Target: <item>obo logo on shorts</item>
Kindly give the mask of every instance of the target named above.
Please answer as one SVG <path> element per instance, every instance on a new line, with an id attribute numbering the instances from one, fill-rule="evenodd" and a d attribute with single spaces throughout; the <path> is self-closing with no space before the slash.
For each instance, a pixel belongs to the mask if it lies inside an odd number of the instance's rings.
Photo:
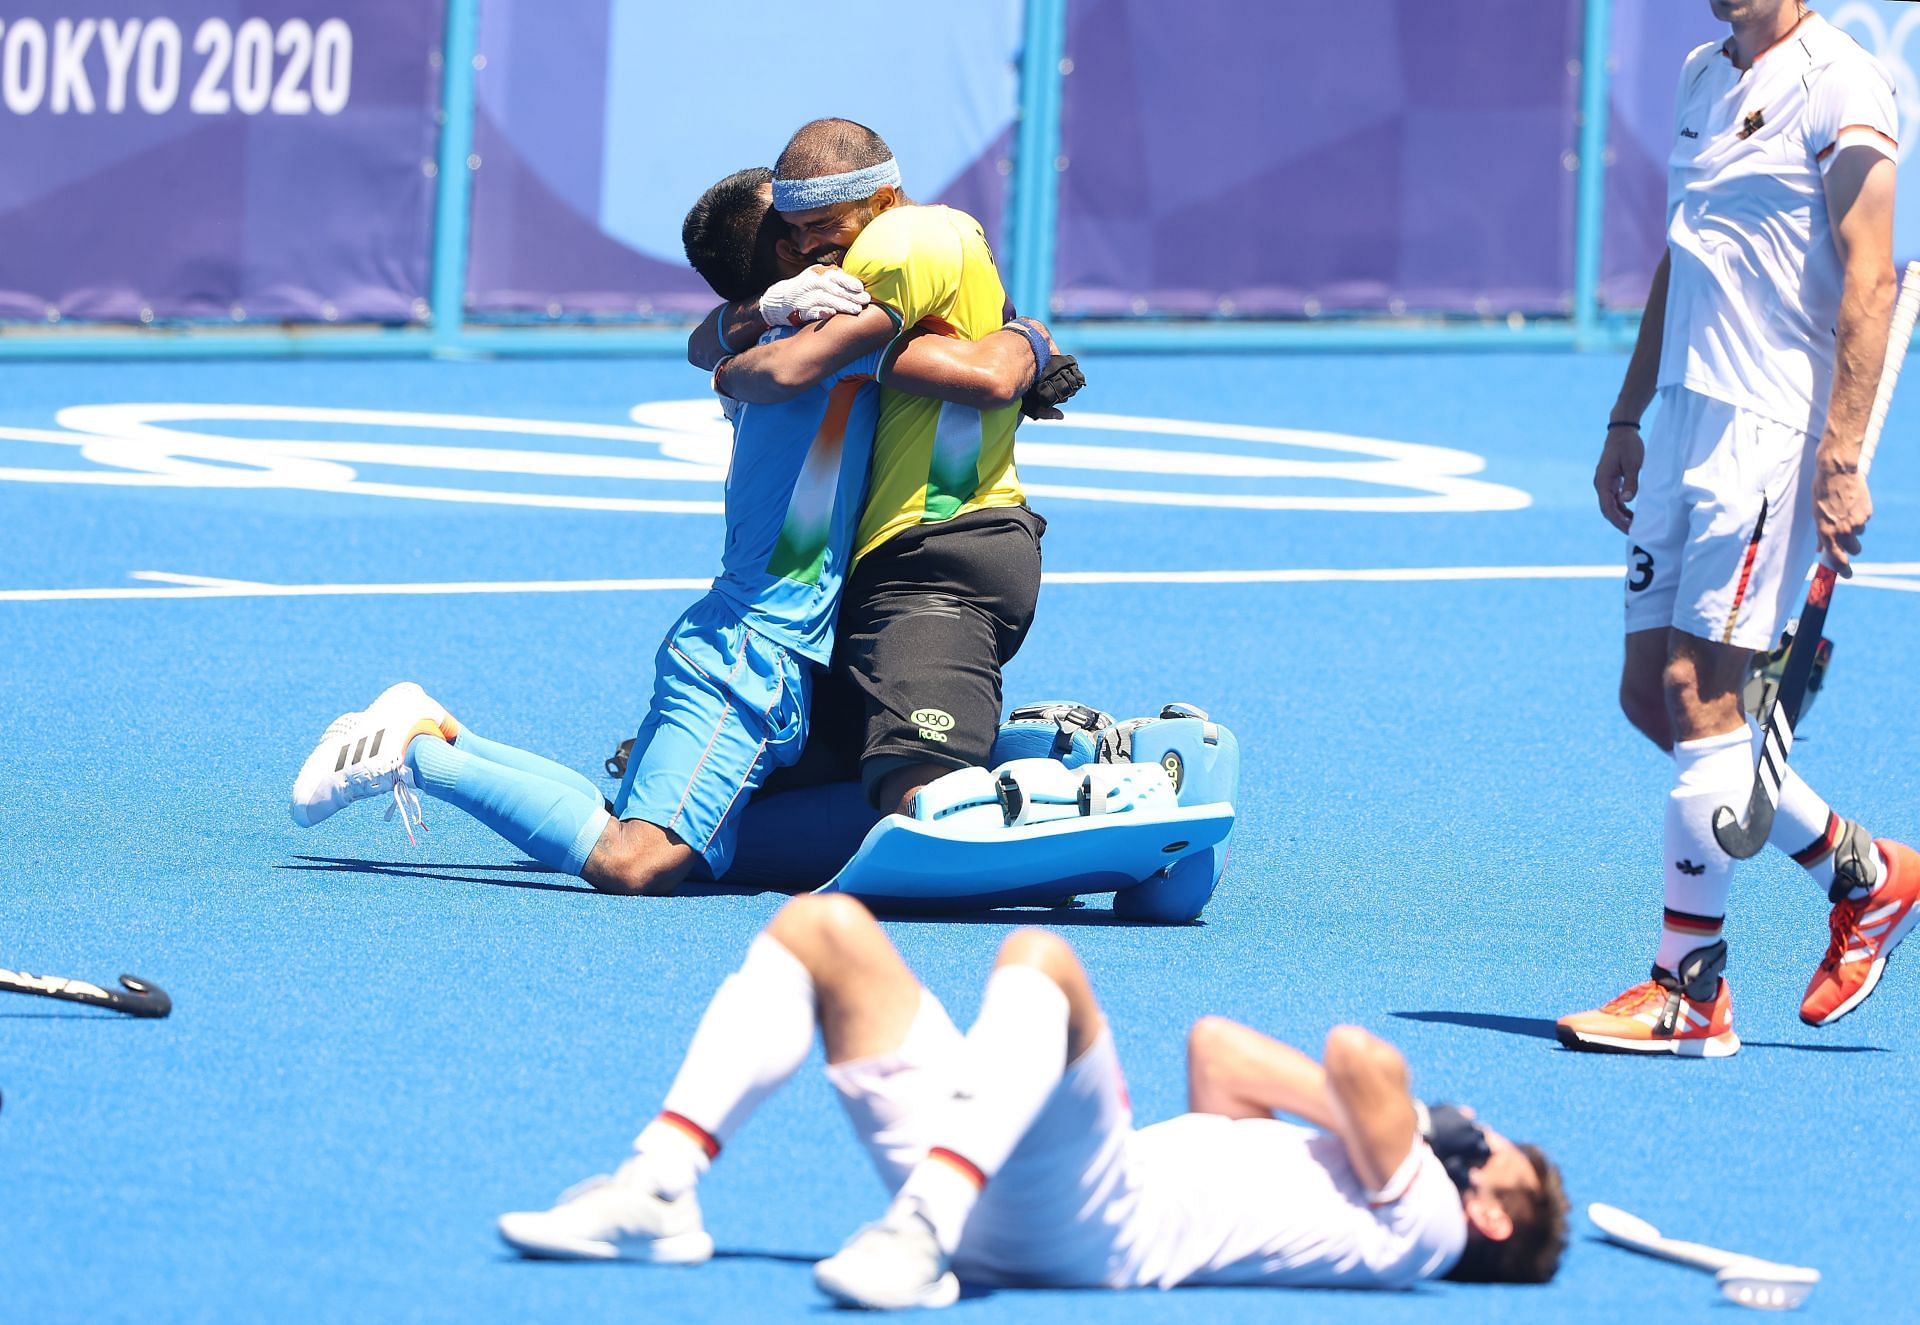
<path id="1" fill-rule="evenodd" d="M 954 718 L 945 711 L 932 708 L 922 708 L 915 711 L 909 715 L 910 721 L 919 728 L 919 734 L 922 739 L 945 744 L 948 739 L 946 734 L 955 724 Z"/>

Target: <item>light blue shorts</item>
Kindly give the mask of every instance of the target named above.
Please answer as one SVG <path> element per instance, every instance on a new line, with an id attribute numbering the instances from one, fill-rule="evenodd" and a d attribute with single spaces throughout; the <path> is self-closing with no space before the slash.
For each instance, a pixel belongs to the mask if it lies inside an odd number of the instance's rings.
<path id="1" fill-rule="evenodd" d="M 670 628 L 658 652 L 650 712 L 638 731 L 625 777 L 613 804 L 617 818 L 647 821 L 678 836 L 703 859 L 714 878 L 724 875 L 734 853 L 741 813 L 750 795 L 774 768 L 793 763 L 801 752 L 810 695 L 811 667 L 805 659 L 744 626 L 736 608 L 714 593 L 702 598 Z"/>

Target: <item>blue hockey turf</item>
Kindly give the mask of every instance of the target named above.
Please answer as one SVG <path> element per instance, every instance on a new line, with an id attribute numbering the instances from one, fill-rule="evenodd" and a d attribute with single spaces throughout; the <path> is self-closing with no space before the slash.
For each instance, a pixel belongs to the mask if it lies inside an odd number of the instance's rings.
<path id="1" fill-rule="evenodd" d="M 697 888 L 670 900 L 606 898 L 538 867 L 442 804 L 419 850 L 369 804 L 302 832 L 284 810 L 294 771 L 325 724 L 399 678 L 418 679 L 475 729 L 593 772 L 642 716 L 655 641 L 718 563 L 720 446 L 697 372 L 668 362 L 8 366 L 0 382 L 0 966 L 101 980 L 131 970 L 172 992 L 174 1016 L 146 1023 L 45 1000 L 0 995 L 0 1315 L 10 1320 L 765 1320 L 818 1314 L 809 1268 L 882 1204 L 824 1080 L 808 1071 L 737 1138 L 701 1194 L 721 1255 L 701 1270 L 519 1263 L 502 1251 L 492 1221 L 616 1163 L 664 1090 L 705 1001 L 781 897 Z M 1920 955 L 1899 955 L 1865 1007 L 1824 1032 L 1801 1026 L 1795 1007 L 1826 940 L 1824 897 L 1777 853 L 1741 867 L 1729 927 L 1740 1055 L 1710 1063 L 1567 1054 L 1550 1023 L 1643 977 L 1659 925 L 1659 816 L 1667 769 L 1615 710 L 1622 541 L 1597 515 L 1589 476 L 1622 362 L 1615 357 L 1093 358 L 1080 410 L 1100 426 L 1027 430 L 1021 466 L 1050 525 L 1039 623 L 1008 675 L 1008 701 L 1080 697 L 1125 717 L 1186 699 L 1235 727 L 1244 759 L 1234 863 L 1201 925 L 1171 929 L 1105 924 L 1099 910 L 890 924 L 896 943 L 964 1025 L 997 942 L 1018 919 L 1057 924 L 1078 946 L 1112 1017 L 1141 1119 L 1182 1108 L 1184 1028 L 1203 1012 L 1231 1014 L 1312 1049 L 1335 1022 L 1362 1022 L 1403 1046 L 1425 1097 L 1458 1097 L 1562 1159 L 1577 1215 L 1562 1276 L 1546 1289 L 1434 1285 L 1409 1294 L 996 1292 L 961 1302 L 955 1322 L 1272 1319 L 1451 1322 L 1682 1318 L 1718 1303 L 1710 1278 L 1601 1246 L 1579 1212 L 1590 1199 L 1621 1204 L 1678 1235 L 1823 1270 L 1812 1318 L 1886 1314 L 1885 1286 L 1915 1266 Z M 1840 809 L 1892 837 L 1920 834 L 1912 770 L 1920 729 L 1910 678 L 1920 636 L 1920 399 L 1897 403 L 1876 471 L 1871 581 L 1841 587 L 1829 624 L 1837 657 L 1794 760 Z"/>

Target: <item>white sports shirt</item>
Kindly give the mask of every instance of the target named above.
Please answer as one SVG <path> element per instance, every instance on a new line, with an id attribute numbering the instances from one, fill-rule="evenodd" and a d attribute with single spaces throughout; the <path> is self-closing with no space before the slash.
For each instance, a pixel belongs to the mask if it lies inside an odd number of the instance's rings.
<path id="1" fill-rule="evenodd" d="M 1674 148 L 1669 162 L 1668 237 L 1671 266 L 1659 387 L 1679 385 L 1813 435 L 1822 428 L 1830 396 L 1842 275 L 1824 192 L 1824 173 L 1841 149 L 1861 144 L 1895 158 L 1899 123 L 1892 84 L 1884 68 L 1849 36 L 1810 12 L 1791 33 L 1742 72 L 1730 59 L 1731 42 L 1702 45 L 1686 61 L 1678 89 Z"/>
<path id="2" fill-rule="evenodd" d="M 1467 1226 L 1459 1195 L 1440 1162 L 1421 1141 L 1381 1192 L 1366 1192 L 1338 1138 L 1284 1121 L 1189 1114 L 1140 1130 L 1131 1139 L 1139 1206 L 1132 1219 L 1131 1282 L 1169 1288 L 1182 1284 L 1327 1286 L 1399 1289 L 1446 1273 L 1466 1246 Z"/>

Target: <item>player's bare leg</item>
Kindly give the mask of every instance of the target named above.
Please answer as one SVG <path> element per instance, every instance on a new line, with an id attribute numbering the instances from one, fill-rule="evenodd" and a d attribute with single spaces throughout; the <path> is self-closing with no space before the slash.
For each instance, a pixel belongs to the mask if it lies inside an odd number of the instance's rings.
<path id="1" fill-rule="evenodd" d="M 880 782 L 877 801 L 883 812 L 911 815 L 914 798 L 925 785 L 954 770 L 950 766 L 927 763 L 910 765 L 896 769 L 886 775 Z"/>
<path id="2" fill-rule="evenodd" d="M 902 1044 L 918 1012 L 920 985 L 867 909 L 849 896 L 806 894 L 786 902 L 764 933 L 785 947 L 808 971 L 814 983 L 817 1020 L 829 1065 L 889 1053 Z"/>
<path id="3" fill-rule="evenodd" d="M 609 820 L 582 868 L 581 877 L 600 892 L 621 895 L 664 895 L 673 893 L 685 879 L 697 859 L 695 852 L 676 834 L 641 819 Z"/>
<path id="4" fill-rule="evenodd" d="M 904 1043 L 921 1005 L 921 988 L 865 908 L 850 897 L 805 895 L 788 901 L 711 1000 L 660 1111 L 635 1140 L 635 1153 L 613 1176 L 596 1178 L 572 1188 L 551 1210 L 505 1214 L 498 1225 L 503 1239 L 524 1255 L 561 1259 L 626 1259 L 683 1264 L 699 1264 L 710 1257 L 713 1243 L 702 1224 L 694 1190 L 728 1140 L 804 1063 L 818 1024 L 831 1063 L 887 1054 Z"/>
<path id="5" fill-rule="evenodd" d="M 1002 1167 L 1048 1103 L 1070 1067 L 1100 1039 L 1106 1023 L 1081 965 L 1068 943 L 1042 930 L 1021 930 L 1003 942 L 977 1018 L 967 1036 L 965 1068 L 941 1140 L 913 1170 L 883 1217 L 855 1234 L 838 1254 L 816 1266 L 816 1283 L 838 1302 L 867 1308 L 890 1309 L 946 1306 L 958 1297 L 958 1284 L 948 1266 L 983 1187 Z"/>
<path id="6" fill-rule="evenodd" d="M 1562 1018 L 1557 1029 L 1562 1043 L 1574 1048 L 1719 1057 L 1738 1051 L 1727 984 L 1722 977 L 1727 950 L 1721 934 L 1734 863 L 1712 835 L 1711 818 L 1716 807 L 1739 799 L 1751 777 L 1751 737 L 1738 697 L 1751 652 L 1677 630 L 1630 633 L 1621 688 L 1622 708 L 1641 731 L 1672 754 L 1675 776 L 1666 809 L 1663 928 L 1650 977 L 1597 1009 Z M 1657 674 L 1665 726 L 1650 702 L 1655 637 L 1666 634 L 1664 656 Z"/>
<path id="7" fill-rule="evenodd" d="M 1670 753 L 1673 745 L 1672 726 L 1668 711 L 1665 677 L 1668 661 L 1670 628 L 1663 628 L 1630 632 L 1625 636 L 1625 648 L 1619 691 L 1620 707 L 1630 723 L 1660 749 Z"/>
<path id="8" fill-rule="evenodd" d="M 1720 939 L 1733 864 L 1710 832 L 1713 806 L 1741 803 L 1751 776 L 1751 730 L 1739 705 L 1739 690 L 1751 653 L 1674 630 L 1629 633 L 1621 685 L 1621 707 L 1637 728 L 1676 758 L 1675 786 L 1669 801 L 1663 934 L 1652 977 L 1595 1011 L 1562 1019 L 1560 1039 L 1571 1047 L 1720 1056 L 1737 1048 L 1724 979 L 1726 948 Z M 1863 827 L 1834 813 L 1791 767 L 1786 768 L 1771 841 L 1816 877 L 1833 901 L 1828 948 L 1803 998 L 1801 1016 L 1811 1025 L 1827 1025 L 1858 1006 L 1876 987 L 1890 952 L 1920 920 L 1920 857 L 1896 842 L 1875 842 Z M 1652 704 L 1655 639 L 1665 633 L 1667 646 L 1657 674 L 1660 706 Z"/>

